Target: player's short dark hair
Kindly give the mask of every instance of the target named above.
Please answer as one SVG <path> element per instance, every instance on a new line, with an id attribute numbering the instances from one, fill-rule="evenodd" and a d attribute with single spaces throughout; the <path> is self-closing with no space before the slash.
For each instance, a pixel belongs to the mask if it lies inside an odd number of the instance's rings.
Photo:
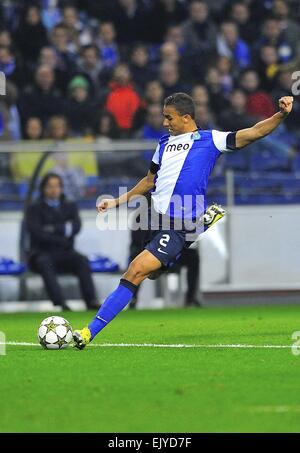
<path id="1" fill-rule="evenodd" d="M 43 196 L 44 196 L 44 190 L 47 184 L 50 179 L 55 178 L 59 180 L 61 188 L 63 188 L 63 181 L 61 177 L 61 176 L 56 173 L 52 172 L 48 172 L 42 179 L 39 186 L 40 195 Z"/>
<path id="2" fill-rule="evenodd" d="M 192 97 L 185 93 L 182 93 L 178 92 L 180 93 L 175 93 L 167 97 L 164 101 L 164 105 L 167 106 L 173 106 L 180 115 L 190 115 L 193 120 L 195 117 L 195 106 Z"/>

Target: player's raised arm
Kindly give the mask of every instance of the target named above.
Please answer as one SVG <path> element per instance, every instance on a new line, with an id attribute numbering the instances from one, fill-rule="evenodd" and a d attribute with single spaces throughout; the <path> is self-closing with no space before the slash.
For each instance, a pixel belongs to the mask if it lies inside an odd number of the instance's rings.
<path id="1" fill-rule="evenodd" d="M 236 149 L 242 148 L 251 143 L 259 139 L 264 137 L 269 134 L 278 127 L 281 122 L 285 119 L 287 115 L 291 112 L 293 104 L 293 96 L 286 96 L 279 99 L 279 111 L 271 117 L 259 122 L 250 128 L 243 129 L 236 132 L 236 136 L 235 145 Z"/>
<path id="2" fill-rule="evenodd" d="M 129 191 L 123 194 L 119 197 L 114 199 L 105 199 L 101 200 L 101 201 L 97 207 L 98 212 L 104 212 L 108 209 L 110 209 L 125 203 L 133 199 L 150 191 L 154 186 L 154 179 L 155 175 L 149 170 L 147 175 L 137 183 L 135 187 L 134 187 Z"/>

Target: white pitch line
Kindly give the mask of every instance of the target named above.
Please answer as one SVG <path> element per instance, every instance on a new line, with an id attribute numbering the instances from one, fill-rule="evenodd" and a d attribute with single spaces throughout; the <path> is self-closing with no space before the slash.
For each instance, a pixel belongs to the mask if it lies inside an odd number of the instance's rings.
<path id="1" fill-rule="evenodd" d="M 249 412 L 256 413 L 278 413 L 295 412 L 299 413 L 300 411 L 300 406 L 298 405 L 295 406 L 289 405 L 282 406 L 284 405 L 280 406 L 256 406 L 248 408 Z"/>
<path id="2" fill-rule="evenodd" d="M 111 343 L 95 344 L 91 343 L 90 346 L 99 347 L 137 347 L 160 348 L 267 348 L 271 349 L 282 348 L 291 348 L 291 345 L 260 345 L 238 344 L 146 344 L 148 343 L 142 344 L 129 344 L 123 343 L 117 344 Z"/>
<path id="3" fill-rule="evenodd" d="M 0 342 L 0 347 L 1 345 L 10 346 L 40 346 L 40 344 L 38 343 L 21 342 L 12 341 L 9 341 L 5 342 Z"/>
<path id="4" fill-rule="evenodd" d="M 103 348 L 124 347 L 128 348 L 132 347 L 139 348 L 177 348 L 181 349 L 188 348 L 201 348 L 205 349 L 212 348 L 214 349 L 223 348 L 259 349 L 287 349 L 293 347 L 290 345 L 264 345 L 242 344 L 160 344 L 144 343 L 140 344 L 130 343 L 108 343 L 96 344 L 92 343 L 88 346 Z M 12 341 L 6 342 L 0 342 L 0 345 L 13 346 L 40 346 L 39 343 L 20 342 Z"/>

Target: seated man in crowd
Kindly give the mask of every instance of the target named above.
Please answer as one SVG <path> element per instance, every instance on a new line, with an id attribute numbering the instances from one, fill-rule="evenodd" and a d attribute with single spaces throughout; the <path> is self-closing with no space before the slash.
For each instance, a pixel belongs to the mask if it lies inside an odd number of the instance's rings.
<path id="1" fill-rule="evenodd" d="M 61 177 L 54 173 L 47 173 L 40 183 L 40 196 L 38 200 L 30 205 L 26 213 L 26 226 L 30 235 L 30 243 L 29 266 L 33 271 L 39 273 L 42 277 L 49 297 L 55 305 L 61 306 L 65 310 L 69 310 L 56 277 L 56 273 L 72 273 L 78 277 L 83 298 L 88 309 L 95 309 L 99 305 L 96 301 L 95 290 L 87 258 L 74 249 L 74 237 L 80 232 L 81 224 L 77 207 L 74 202 L 67 201 L 63 193 L 63 183 Z"/>

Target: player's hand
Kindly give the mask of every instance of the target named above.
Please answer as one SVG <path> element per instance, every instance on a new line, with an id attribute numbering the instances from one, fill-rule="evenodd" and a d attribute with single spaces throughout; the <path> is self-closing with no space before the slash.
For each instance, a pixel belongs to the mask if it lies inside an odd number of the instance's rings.
<path id="1" fill-rule="evenodd" d="M 293 106 L 293 97 L 291 96 L 284 96 L 279 99 L 279 104 L 280 112 L 284 114 L 284 115 L 288 115 L 291 111 Z"/>
<path id="2" fill-rule="evenodd" d="M 111 209 L 117 206 L 117 202 L 116 199 L 102 199 L 96 207 L 97 207 L 97 211 L 100 213 L 106 212 L 109 209 Z"/>

